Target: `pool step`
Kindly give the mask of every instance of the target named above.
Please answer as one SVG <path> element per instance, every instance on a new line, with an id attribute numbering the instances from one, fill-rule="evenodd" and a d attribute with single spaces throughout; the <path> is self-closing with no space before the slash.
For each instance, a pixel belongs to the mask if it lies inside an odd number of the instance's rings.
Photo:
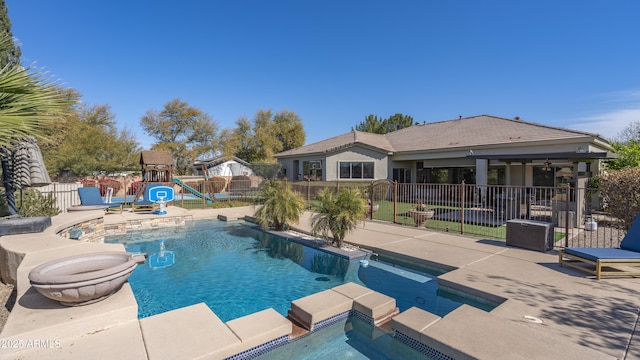
<path id="1" fill-rule="evenodd" d="M 288 316 L 287 318 L 292 324 L 292 331 L 290 335 L 290 340 L 293 341 L 303 337 L 309 334 L 311 332 L 300 325 L 297 324 L 297 320 L 293 318 Z"/>
<path id="2" fill-rule="evenodd" d="M 353 310 L 361 314 L 370 320 L 372 324 L 378 326 L 389 321 L 395 315 L 399 314 L 399 310 L 396 304 L 396 300 L 393 298 L 378 292 L 373 291 L 362 296 L 360 296 L 354 299 Z"/>
<path id="3" fill-rule="evenodd" d="M 393 329 L 391 323 L 391 319 L 394 317 L 390 317 L 389 320 L 377 326 L 377 327 L 383 331 L 388 334 L 392 334 L 394 330 Z"/>
<path id="4" fill-rule="evenodd" d="M 375 267 L 381 270 L 389 272 L 401 277 L 421 283 L 425 283 L 431 281 L 433 278 L 410 271 L 406 269 L 400 268 L 373 260 L 368 260 L 367 266 Z"/>

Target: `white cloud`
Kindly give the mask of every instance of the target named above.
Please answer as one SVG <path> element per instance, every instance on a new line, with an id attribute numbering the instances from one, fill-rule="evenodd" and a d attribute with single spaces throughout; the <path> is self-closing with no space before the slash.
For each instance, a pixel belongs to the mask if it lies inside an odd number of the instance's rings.
<path id="1" fill-rule="evenodd" d="M 636 103 L 640 102 L 640 90 L 628 90 L 624 91 L 617 91 L 603 94 L 602 97 L 604 97 L 608 102 L 613 103 Z"/>
<path id="2" fill-rule="evenodd" d="M 577 130 L 589 132 L 598 134 L 607 139 L 615 139 L 620 132 L 626 127 L 633 122 L 640 122 L 640 107 L 636 108 L 619 109 L 592 115 L 587 117 L 576 119 L 571 122 L 570 128 Z"/>
<path id="3" fill-rule="evenodd" d="M 599 97 L 606 99 L 599 104 L 609 108 L 598 111 L 593 111 L 592 114 L 584 117 L 573 119 L 570 123 L 569 127 L 573 129 L 599 134 L 606 139 L 613 139 L 617 138 L 619 133 L 630 124 L 634 122 L 640 122 L 640 90 L 629 90 L 625 91 L 618 91 L 604 94 Z"/>

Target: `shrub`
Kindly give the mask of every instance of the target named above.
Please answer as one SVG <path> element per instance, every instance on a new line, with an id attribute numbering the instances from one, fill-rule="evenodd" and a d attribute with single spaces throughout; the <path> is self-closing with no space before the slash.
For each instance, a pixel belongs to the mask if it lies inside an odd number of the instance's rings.
<path id="1" fill-rule="evenodd" d="M 206 189 L 206 192 L 212 194 L 216 193 L 220 193 L 225 189 L 226 185 L 226 179 L 221 177 L 211 177 L 210 179 L 204 182 L 204 187 L 202 188 Z"/>
<path id="2" fill-rule="evenodd" d="M 134 181 L 136 182 L 132 182 L 128 190 L 127 194 L 130 195 L 136 195 L 138 191 L 141 187 L 143 184 L 143 182 L 141 181 Z"/>
<path id="3" fill-rule="evenodd" d="M 243 175 L 239 175 L 237 176 L 233 176 L 230 182 L 229 187 L 229 193 L 242 193 L 246 192 L 251 189 L 251 177 Z"/>
<path id="4" fill-rule="evenodd" d="M 114 188 L 113 189 L 113 194 L 117 194 L 120 190 L 122 186 L 122 185 L 119 180 L 108 178 L 104 178 L 99 180 L 98 179 L 98 184 L 100 191 L 100 192 L 103 197 L 106 193 L 108 187 Z"/>
<path id="5" fill-rule="evenodd" d="M 312 217 L 312 233 L 315 237 L 319 235 L 327 239 L 329 231 L 332 235 L 333 241 L 339 247 L 341 247 L 346 234 L 354 230 L 359 222 L 365 220 L 367 208 L 366 201 L 362 199 L 362 194 L 358 188 L 351 189 L 341 188 L 335 193 L 332 189 L 326 188 L 317 197 L 318 202 L 312 209 L 316 212 Z"/>
<path id="6" fill-rule="evenodd" d="M 303 211 L 304 211 L 305 203 L 303 198 L 292 190 L 290 186 L 287 182 L 271 180 L 266 183 L 262 188 L 259 195 L 259 200 L 263 205 L 256 211 L 255 216 L 257 223 L 261 225 L 264 229 L 271 227 L 278 231 L 285 230 L 289 224 L 298 222 Z"/>
<path id="7" fill-rule="evenodd" d="M 601 176 L 599 188 L 606 202 L 607 210 L 615 217 L 623 221 L 625 229 L 629 228 L 633 221 L 640 211 L 640 168 L 624 168 L 620 170 L 615 170 Z"/>
<path id="8" fill-rule="evenodd" d="M 79 181 L 82 183 L 83 187 L 96 187 L 96 181 L 93 179 L 83 179 Z"/>
<path id="9" fill-rule="evenodd" d="M 18 213 L 21 217 L 54 216 L 60 213 L 60 209 L 56 207 L 56 198 L 50 194 L 44 195 L 38 190 L 28 188 L 23 191 L 22 197 L 22 201 L 20 204 L 20 196 L 16 196 L 16 204 L 19 208 Z"/>

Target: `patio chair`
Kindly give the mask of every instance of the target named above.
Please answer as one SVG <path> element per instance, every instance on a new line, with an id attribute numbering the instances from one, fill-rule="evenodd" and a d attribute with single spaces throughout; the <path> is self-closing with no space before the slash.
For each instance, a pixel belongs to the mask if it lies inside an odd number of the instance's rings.
<path id="1" fill-rule="evenodd" d="M 160 207 L 158 203 L 149 200 L 149 193 L 151 189 L 157 186 L 162 186 L 162 184 L 146 184 L 144 189 L 143 198 L 132 203 L 132 212 L 148 211 L 152 212 L 156 210 Z"/>
<path id="2" fill-rule="evenodd" d="M 565 265 L 595 275 L 597 281 L 603 277 L 619 277 L 623 276 L 636 277 L 640 277 L 640 215 L 638 215 L 627 232 L 621 243 L 619 248 L 565 248 L 560 250 L 559 255 L 559 266 Z"/>
<path id="3" fill-rule="evenodd" d="M 80 200 L 82 206 L 104 206 L 107 213 L 122 213 L 123 209 L 123 205 L 120 203 L 115 203 L 105 202 L 100 193 L 100 190 L 96 187 L 82 187 L 77 189 Z"/>

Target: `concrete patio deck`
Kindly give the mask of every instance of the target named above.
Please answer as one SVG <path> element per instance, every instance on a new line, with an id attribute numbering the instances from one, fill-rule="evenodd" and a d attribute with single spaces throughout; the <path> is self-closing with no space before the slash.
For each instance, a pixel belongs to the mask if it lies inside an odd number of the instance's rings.
<path id="1" fill-rule="evenodd" d="M 434 322 L 432 318 L 421 333 L 428 338 L 431 346 L 440 351 L 455 349 L 457 358 L 502 359 L 613 359 L 640 360 L 640 338 L 635 332 L 640 310 L 640 279 L 627 278 L 595 280 L 576 270 L 558 266 L 557 251 L 545 253 L 506 247 L 504 242 L 474 238 L 378 222 L 368 221 L 346 236 L 347 242 L 381 253 L 389 254 L 450 271 L 438 278 L 439 285 L 487 299 L 505 301 L 489 313 L 464 308 Z M 82 218 L 101 217 L 101 212 L 67 213 L 54 217 L 52 226 L 42 234 L 26 234 L 0 237 L 0 261 L 14 261 L 4 254 L 23 254 L 17 273 L 17 301 L 0 337 L 0 359 L 70 359 L 99 358 L 146 359 L 157 349 L 164 349 L 172 339 L 165 339 L 161 344 L 144 337 L 137 316 L 137 304 L 128 285 L 106 300 L 89 306 L 66 308 L 42 297 L 30 287 L 27 276 L 31 268 L 49 259 L 78 253 L 116 249 L 123 250 L 121 245 L 84 243 L 55 236 L 56 230 Z M 188 210 L 170 207 L 166 216 L 188 216 L 194 219 L 214 218 L 221 214 L 230 220 L 254 214 L 254 207 L 207 210 Z M 125 212 L 104 216 L 104 224 L 115 224 L 158 216 L 150 214 Z M 310 214 L 306 213 L 294 230 L 310 231 Z"/>

